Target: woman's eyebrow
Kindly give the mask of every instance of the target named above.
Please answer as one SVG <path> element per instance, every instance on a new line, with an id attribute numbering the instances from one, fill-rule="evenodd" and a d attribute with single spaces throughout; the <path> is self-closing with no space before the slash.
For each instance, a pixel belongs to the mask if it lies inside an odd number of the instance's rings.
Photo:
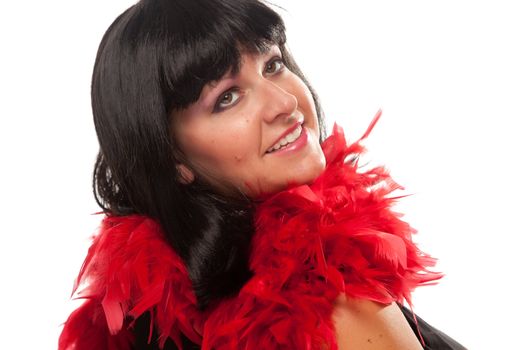
<path id="1" fill-rule="evenodd" d="M 280 48 L 276 45 L 272 45 L 272 46 L 265 50 L 261 52 L 254 54 L 266 59 L 264 60 L 269 59 L 277 55 L 281 56 L 282 54 Z"/>

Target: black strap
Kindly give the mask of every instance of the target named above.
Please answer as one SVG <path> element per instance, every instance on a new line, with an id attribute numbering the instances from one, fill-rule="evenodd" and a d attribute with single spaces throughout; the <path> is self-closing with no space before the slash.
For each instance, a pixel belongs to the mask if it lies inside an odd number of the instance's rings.
<path id="1" fill-rule="evenodd" d="M 403 313 L 413 331 L 419 339 L 418 327 L 425 342 L 424 350 L 466 350 L 466 348 L 450 337 L 441 331 L 433 327 L 416 315 L 417 325 L 414 319 L 414 315 L 411 310 L 399 304 L 401 310 Z"/>

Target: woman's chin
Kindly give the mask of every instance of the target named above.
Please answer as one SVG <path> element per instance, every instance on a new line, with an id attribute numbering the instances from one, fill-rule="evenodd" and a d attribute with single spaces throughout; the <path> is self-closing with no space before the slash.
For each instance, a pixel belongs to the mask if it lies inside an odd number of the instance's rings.
<path id="1" fill-rule="evenodd" d="M 308 159 L 307 164 L 302 164 L 294 168 L 295 167 L 290 166 L 287 170 L 288 173 L 285 179 L 275 184 L 270 192 L 274 193 L 294 187 L 302 185 L 308 185 L 315 181 L 322 173 L 325 169 L 326 163 L 324 155 L 322 153 L 318 155 L 312 154 L 312 159 Z"/>

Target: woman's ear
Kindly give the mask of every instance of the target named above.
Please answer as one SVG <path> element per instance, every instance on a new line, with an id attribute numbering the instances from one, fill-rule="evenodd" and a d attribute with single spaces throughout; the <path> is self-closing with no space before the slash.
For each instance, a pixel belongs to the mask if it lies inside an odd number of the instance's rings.
<path id="1" fill-rule="evenodd" d="M 183 184 L 189 184 L 193 182 L 195 178 L 193 171 L 189 169 L 186 165 L 182 164 L 177 164 L 176 167 L 180 175 L 180 177 L 179 181 Z"/>

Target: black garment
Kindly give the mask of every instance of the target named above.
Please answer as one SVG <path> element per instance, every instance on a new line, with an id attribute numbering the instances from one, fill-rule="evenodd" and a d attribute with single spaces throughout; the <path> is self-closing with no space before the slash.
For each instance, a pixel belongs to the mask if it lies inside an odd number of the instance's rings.
<path id="1" fill-rule="evenodd" d="M 399 305 L 401 310 L 417 338 L 419 339 L 418 326 L 425 343 L 424 350 L 466 350 L 466 348 L 444 333 L 428 324 L 422 319 L 416 315 L 417 321 L 417 327 L 414 320 L 412 311 L 403 306 Z M 135 342 L 134 350 L 160 350 L 159 346 L 156 341 L 157 337 L 155 330 L 149 345 L 148 340 L 150 320 L 149 314 L 147 313 L 137 319 L 134 326 Z M 199 346 L 192 343 L 186 337 L 181 336 L 183 344 L 183 350 L 200 350 Z M 177 346 L 169 338 L 162 350 L 177 350 Z"/>
<path id="2" fill-rule="evenodd" d="M 400 305 L 400 308 L 413 331 L 419 339 L 418 328 L 424 340 L 425 344 L 424 349 L 427 350 L 466 350 L 466 348 L 444 333 L 430 325 L 418 316 L 416 314 L 417 322 L 417 326 L 412 314 L 414 313 L 405 307 Z"/>
<path id="3" fill-rule="evenodd" d="M 161 350 L 157 341 L 158 337 L 157 329 L 154 329 L 151 339 L 151 341 L 148 345 L 148 340 L 150 329 L 150 313 L 145 313 L 140 316 L 136 321 L 133 328 L 133 332 L 135 337 L 135 341 L 133 349 L 138 350 Z M 200 346 L 194 344 L 182 334 L 181 337 L 183 348 L 182 350 L 200 350 Z M 169 337 L 164 345 L 163 350 L 179 350 L 175 344 Z"/>

